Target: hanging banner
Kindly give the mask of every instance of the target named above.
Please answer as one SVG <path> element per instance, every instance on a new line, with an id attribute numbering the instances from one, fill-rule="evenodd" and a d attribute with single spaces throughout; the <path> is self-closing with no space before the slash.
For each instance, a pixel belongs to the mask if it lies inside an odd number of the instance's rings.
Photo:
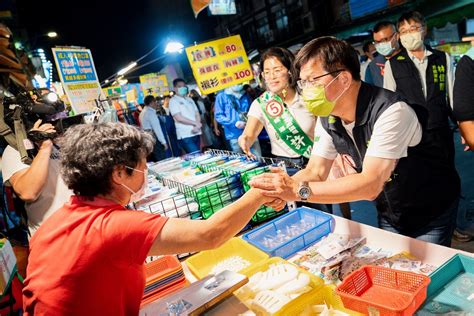
<path id="1" fill-rule="evenodd" d="M 211 0 L 191 0 L 191 6 L 195 16 L 196 19 L 198 15 L 198 14 L 207 7 L 208 7 Z"/>
<path id="2" fill-rule="evenodd" d="M 77 114 L 92 112 L 96 106 L 95 101 L 101 94 L 101 89 L 90 50 L 81 48 L 53 48 L 52 50 L 58 73 L 64 89 L 74 111 Z"/>
<path id="3" fill-rule="evenodd" d="M 186 53 L 196 81 L 200 89 L 203 94 L 209 94 L 240 83 L 246 82 L 253 79 L 253 73 L 249 63 L 247 55 L 241 39 L 240 34 L 217 40 L 204 43 L 186 48 Z"/>
<path id="4" fill-rule="evenodd" d="M 144 101 L 145 94 L 144 92 L 141 84 L 135 83 L 133 84 L 128 84 L 124 85 L 121 87 L 122 93 L 126 95 L 127 102 L 136 102 L 143 105 Z"/>
<path id="5" fill-rule="evenodd" d="M 167 80 L 166 75 L 158 73 L 151 73 L 149 74 L 143 75 L 139 77 L 142 88 L 145 95 L 152 95 L 156 97 L 167 95 L 169 95 L 169 89 Z"/>
<path id="6" fill-rule="evenodd" d="M 120 86 L 110 86 L 112 87 L 102 88 L 103 94 L 107 97 L 116 97 L 122 95 L 122 87 Z"/>

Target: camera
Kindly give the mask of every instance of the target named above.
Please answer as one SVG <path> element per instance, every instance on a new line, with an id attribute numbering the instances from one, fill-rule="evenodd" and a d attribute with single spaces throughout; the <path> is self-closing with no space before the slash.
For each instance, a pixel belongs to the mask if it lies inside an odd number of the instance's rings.
<path id="1" fill-rule="evenodd" d="M 37 89 L 30 91 L 23 91 L 14 96 L 3 96 L 3 106 L 0 106 L 0 124 L 0 135 L 4 137 L 10 145 L 20 152 L 21 158 L 24 163 L 30 163 L 35 154 L 36 149 L 31 142 L 36 143 L 49 139 L 53 139 L 64 132 L 65 129 L 72 125 L 79 124 L 84 122 L 82 115 L 70 117 L 66 117 L 64 103 L 59 99 L 58 95 L 46 89 Z M 56 133 L 48 133 L 37 131 L 31 131 L 31 129 L 40 118 L 45 123 L 51 123 L 55 128 Z"/>

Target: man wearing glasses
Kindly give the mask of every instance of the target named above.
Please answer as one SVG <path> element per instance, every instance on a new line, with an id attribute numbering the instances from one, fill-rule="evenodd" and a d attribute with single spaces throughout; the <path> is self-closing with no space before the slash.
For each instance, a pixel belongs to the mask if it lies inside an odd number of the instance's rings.
<path id="1" fill-rule="evenodd" d="M 379 54 L 369 63 L 365 78 L 361 78 L 367 83 L 375 85 L 379 87 L 383 87 L 384 80 L 383 78 L 385 65 L 386 61 L 400 52 L 399 37 L 395 24 L 388 21 L 383 21 L 375 24 L 373 31 L 373 42 L 376 50 Z"/>
<path id="2" fill-rule="evenodd" d="M 295 60 L 295 68 L 300 78 L 298 84 L 303 90 L 302 94 L 305 104 L 314 115 L 319 117 L 316 127 L 313 151 L 307 167 L 291 177 L 280 170 L 257 176 L 249 183 L 255 187 L 265 190 L 262 194 L 288 201 L 306 201 L 314 203 L 341 203 L 362 200 L 374 200 L 378 211 L 379 226 L 383 229 L 438 244 L 449 246 L 455 225 L 457 200 L 459 195 L 460 186 L 458 174 L 446 156 L 439 152 L 432 142 L 423 132 L 422 125 L 427 112 L 422 106 L 408 105 L 401 96 L 390 91 L 361 82 L 357 54 L 350 44 L 332 37 L 321 37 L 310 42 L 302 48 Z M 333 180 L 328 180 L 329 171 L 338 153 L 353 166 L 353 173 Z M 271 205 L 276 206 L 283 201 L 274 201 Z"/>
<path id="3" fill-rule="evenodd" d="M 412 11 L 402 15 L 398 20 L 398 27 L 401 42 L 405 49 L 385 63 L 384 88 L 400 93 L 409 102 L 424 106 L 429 112 L 427 128 L 427 133 L 439 147 L 442 152 L 449 157 L 454 166 L 454 146 L 453 133 L 449 125 L 449 118 L 452 113 L 450 103 L 452 106 L 453 69 L 450 57 L 447 53 L 439 51 L 423 44 L 427 30 L 426 23 L 420 12 Z"/>

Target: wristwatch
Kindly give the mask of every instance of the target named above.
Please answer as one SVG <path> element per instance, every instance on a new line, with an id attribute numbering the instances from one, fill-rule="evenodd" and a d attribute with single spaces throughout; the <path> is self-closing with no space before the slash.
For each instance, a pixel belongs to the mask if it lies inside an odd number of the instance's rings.
<path id="1" fill-rule="evenodd" d="M 300 183 L 299 186 L 297 193 L 301 200 L 302 201 L 307 201 L 311 194 L 311 190 L 307 181 L 304 181 Z"/>

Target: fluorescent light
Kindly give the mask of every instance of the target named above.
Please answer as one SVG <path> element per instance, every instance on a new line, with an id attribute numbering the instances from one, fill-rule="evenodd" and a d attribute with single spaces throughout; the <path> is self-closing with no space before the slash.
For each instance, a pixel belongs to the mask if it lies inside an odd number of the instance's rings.
<path id="1" fill-rule="evenodd" d="M 46 35 L 51 38 L 54 38 L 58 36 L 58 34 L 56 32 L 52 31 L 53 32 L 48 32 Z"/>
<path id="2" fill-rule="evenodd" d="M 181 53 L 184 47 L 185 46 L 181 43 L 177 42 L 169 42 L 166 46 L 164 53 Z"/>
<path id="3" fill-rule="evenodd" d="M 122 69 L 117 72 L 117 75 L 121 76 L 125 74 L 131 70 L 133 68 L 137 66 L 137 64 L 138 63 L 134 62 L 130 64 L 126 67 Z"/>

